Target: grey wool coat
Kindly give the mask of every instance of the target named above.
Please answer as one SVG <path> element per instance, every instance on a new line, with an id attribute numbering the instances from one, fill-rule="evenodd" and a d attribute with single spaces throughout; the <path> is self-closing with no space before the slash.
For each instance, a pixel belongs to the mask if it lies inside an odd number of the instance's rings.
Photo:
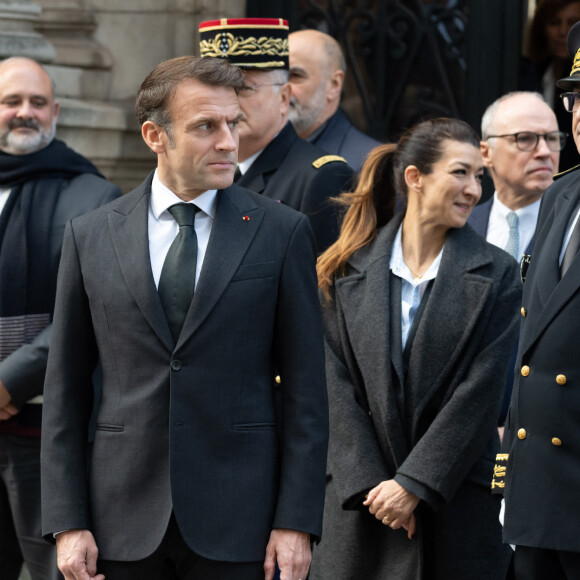
<path id="1" fill-rule="evenodd" d="M 326 342 L 326 364 L 331 424 L 323 539 L 314 552 L 311 580 L 503 579 L 510 557 L 510 548 L 501 544 L 498 499 L 489 492 L 494 460 L 499 443 L 496 427 L 507 367 L 516 331 L 521 289 L 516 263 L 508 254 L 484 241 L 469 226 L 449 231 L 437 276 L 415 334 L 404 384 L 405 413 L 399 412 L 391 348 L 392 317 L 390 313 L 390 254 L 401 219 L 398 215 L 368 245 L 350 257 L 345 275 L 337 279 L 323 308 Z M 432 502 L 421 501 L 416 511 L 418 530 L 412 541 L 403 530 L 394 531 L 378 522 L 362 504 L 366 492 L 377 484 L 401 474 L 428 489 Z"/>

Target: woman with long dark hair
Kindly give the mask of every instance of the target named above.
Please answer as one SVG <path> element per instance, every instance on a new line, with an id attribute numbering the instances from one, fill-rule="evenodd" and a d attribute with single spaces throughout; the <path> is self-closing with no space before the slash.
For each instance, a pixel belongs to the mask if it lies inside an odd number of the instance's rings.
<path id="1" fill-rule="evenodd" d="M 433 119 L 406 131 L 397 145 L 382 145 L 369 154 L 355 192 L 343 195 L 340 200 L 347 208 L 339 239 L 317 261 L 326 337 L 327 375 L 331 424 L 326 507 L 323 540 L 314 553 L 311 580 L 504 579 L 511 551 L 501 543 L 499 501 L 490 488 L 499 440 L 496 427 L 507 367 L 515 336 L 521 288 L 515 260 L 504 251 L 491 245 L 464 224 L 480 197 L 483 168 L 477 134 L 464 122 L 453 119 Z M 407 197 L 406 212 L 394 216 L 396 195 Z"/>

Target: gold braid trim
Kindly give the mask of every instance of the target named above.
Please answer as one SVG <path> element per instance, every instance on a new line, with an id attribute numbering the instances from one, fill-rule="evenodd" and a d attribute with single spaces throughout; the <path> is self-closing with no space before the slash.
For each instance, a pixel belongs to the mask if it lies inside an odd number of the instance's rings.
<path id="1" fill-rule="evenodd" d="M 231 33 L 217 33 L 212 40 L 202 40 L 200 44 L 201 55 L 213 57 L 234 56 L 247 56 L 268 55 L 280 57 L 289 55 L 288 39 L 273 38 L 264 36 L 259 38 L 253 37 L 245 38 L 241 36 L 236 37 Z M 223 50 L 224 44 L 227 44 L 227 50 Z"/>

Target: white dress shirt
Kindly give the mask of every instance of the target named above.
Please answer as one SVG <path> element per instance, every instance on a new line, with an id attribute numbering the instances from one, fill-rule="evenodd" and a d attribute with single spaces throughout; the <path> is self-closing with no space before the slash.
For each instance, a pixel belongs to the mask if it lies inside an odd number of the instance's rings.
<path id="1" fill-rule="evenodd" d="M 390 263 L 390 268 L 393 273 L 402 279 L 401 293 L 402 301 L 402 313 L 401 317 L 402 335 L 402 348 L 404 349 L 416 313 L 428 284 L 432 280 L 436 277 L 441 260 L 443 248 L 430 266 L 426 273 L 420 278 L 415 278 L 404 261 L 402 249 L 402 225 L 401 225 L 394 240 Z"/>
<path id="2" fill-rule="evenodd" d="M 179 230 L 177 222 L 167 210 L 171 205 L 184 202 L 170 190 L 159 180 L 156 170 L 152 181 L 148 223 L 149 249 L 152 272 L 156 287 L 158 286 L 164 261 L 169 249 Z M 196 275 L 195 283 L 197 284 L 202 267 L 215 215 L 217 200 L 217 190 L 208 190 L 189 203 L 193 203 L 201 210 L 196 213 L 194 225 L 197 237 L 198 249 Z"/>
<path id="3" fill-rule="evenodd" d="M 507 216 L 512 210 L 507 207 L 498 199 L 497 192 L 495 192 L 490 213 L 486 238 L 487 241 L 503 249 L 506 247 L 509 237 L 509 225 L 507 220 Z M 522 208 L 514 210 L 518 217 L 519 245 L 518 256 L 517 261 L 520 262 L 526 249 L 533 237 L 537 222 L 541 199 L 539 199 L 535 202 Z"/>
<path id="4" fill-rule="evenodd" d="M 6 189 L 0 188 L 0 214 L 1 214 L 3 210 L 8 199 L 9 195 L 11 191 L 11 188 Z"/>
<path id="5" fill-rule="evenodd" d="M 240 170 L 242 176 L 248 171 L 253 163 L 263 151 L 263 149 L 260 149 L 260 150 L 245 160 L 243 161 L 238 162 L 238 167 Z"/>

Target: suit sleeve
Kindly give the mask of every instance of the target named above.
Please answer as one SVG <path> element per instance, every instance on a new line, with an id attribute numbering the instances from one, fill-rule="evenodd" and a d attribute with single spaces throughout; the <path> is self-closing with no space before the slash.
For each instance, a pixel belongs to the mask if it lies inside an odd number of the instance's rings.
<path id="1" fill-rule="evenodd" d="M 314 243 L 308 221 L 305 217 L 301 217 L 289 241 L 280 278 L 276 321 L 274 349 L 277 367 L 282 378 L 281 387 L 281 472 L 277 506 L 273 524 L 273 528 L 287 528 L 307 532 L 316 537 L 320 537 L 321 533 L 325 486 L 326 462 L 328 439 L 328 410 L 326 392 L 322 328 L 317 290 Z"/>
<path id="2" fill-rule="evenodd" d="M 92 374 L 97 362 L 97 350 L 87 296 L 84 289 L 82 272 L 72 226 L 69 222 L 65 232 L 58 281 L 51 348 L 49 354 L 45 386 L 41 446 L 41 466 L 43 535 L 51 540 L 52 533 L 73 528 L 86 529 L 90 527 L 86 460 L 87 450 L 87 432 L 93 400 Z"/>
<path id="3" fill-rule="evenodd" d="M 360 509 L 366 493 L 381 481 L 389 479 L 395 474 L 390 473 L 380 450 L 356 361 L 349 342 L 337 296 L 333 292 L 331 287 L 331 298 L 330 303 L 323 299 L 323 314 L 325 337 L 326 369 L 327 375 L 330 417 L 329 474 L 332 479 L 344 509 Z"/>

